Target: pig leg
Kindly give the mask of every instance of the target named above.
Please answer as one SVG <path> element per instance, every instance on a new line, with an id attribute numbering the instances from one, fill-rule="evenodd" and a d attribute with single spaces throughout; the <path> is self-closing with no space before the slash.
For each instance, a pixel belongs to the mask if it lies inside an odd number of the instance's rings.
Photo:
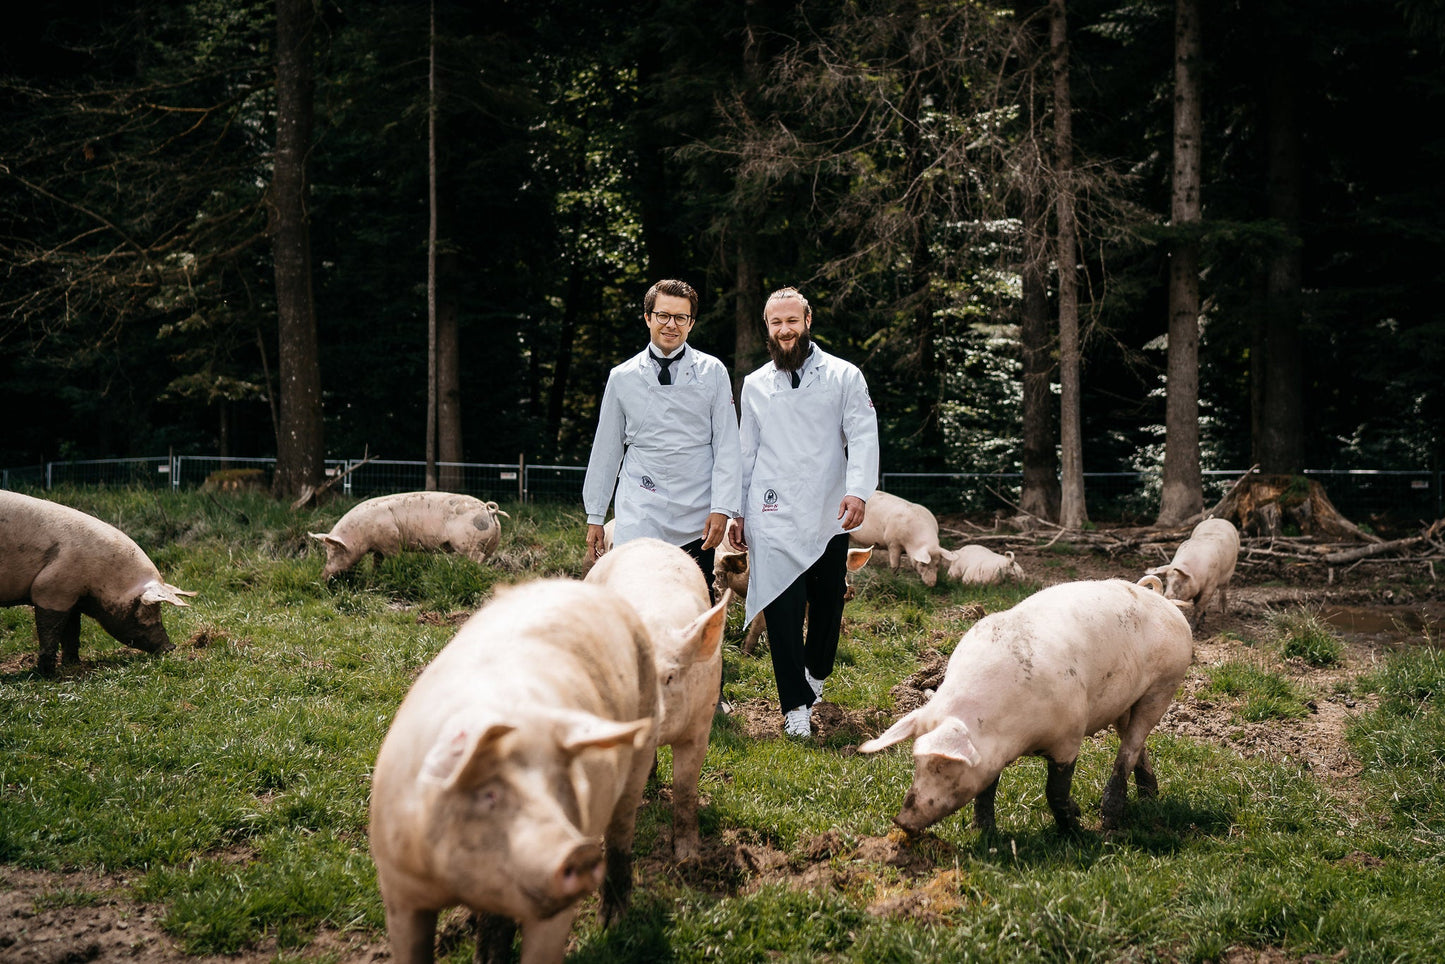
<path id="1" fill-rule="evenodd" d="M 764 614 L 759 613 L 748 628 L 747 634 L 742 647 L 743 655 L 752 655 L 760 638 L 766 627 Z"/>
<path id="2" fill-rule="evenodd" d="M 1142 798 L 1152 798 L 1157 796 L 1158 788 L 1157 778 L 1154 773 L 1146 745 L 1141 751 L 1133 772 L 1138 795 Z"/>
<path id="3" fill-rule="evenodd" d="M 976 796 L 974 802 L 974 819 L 975 825 L 980 832 L 986 834 L 996 833 L 995 804 L 999 781 L 998 776 Z"/>
<path id="4" fill-rule="evenodd" d="M 1147 771 L 1144 786 L 1152 782 L 1157 786 L 1145 748 L 1145 740 L 1167 710 L 1173 695 L 1172 689 L 1166 693 L 1145 695 L 1114 724 L 1120 739 L 1119 751 L 1101 801 L 1102 825 L 1105 831 L 1116 827 L 1122 820 L 1127 794 L 1128 775 L 1141 766 Z M 1136 786 L 1140 782 L 1136 773 Z"/>
<path id="5" fill-rule="evenodd" d="M 44 675 L 51 675 L 55 672 L 57 651 L 63 655 L 63 663 L 78 663 L 80 613 L 78 609 L 66 611 L 50 610 L 35 606 L 34 613 L 38 642 L 37 670 Z"/>
<path id="6" fill-rule="evenodd" d="M 474 964 L 511 964 L 514 938 L 517 930 L 516 922 L 508 916 L 493 914 L 472 914 L 472 924 L 476 940 L 474 956 Z"/>
<path id="7" fill-rule="evenodd" d="M 434 959 L 434 942 L 437 911 L 429 909 L 403 909 L 387 904 L 386 909 L 387 930 L 392 949 L 392 957 L 399 964 L 430 964 Z"/>
<path id="8" fill-rule="evenodd" d="M 605 872 L 601 890 L 599 917 L 603 926 L 608 926 L 621 917 L 629 902 L 633 883 L 633 862 L 632 851 L 635 833 L 636 814 L 641 804 L 646 784 L 650 761 L 643 759 L 634 762 L 626 785 L 615 806 L 604 834 L 605 846 Z M 562 956 L 559 946 L 558 960 Z M 562 937 L 565 944 L 566 930 Z"/>
<path id="9" fill-rule="evenodd" d="M 896 572 L 900 569 L 901 563 L 901 546 L 897 544 L 889 544 L 888 551 L 889 566 L 891 571 Z"/>
<path id="10" fill-rule="evenodd" d="M 1079 831 L 1079 810 L 1071 797 L 1071 786 L 1077 759 L 1062 763 L 1051 760 L 1047 760 L 1046 799 L 1060 833 L 1073 834 Z"/>
<path id="11" fill-rule="evenodd" d="M 672 790 L 673 812 L 673 851 L 678 863 L 696 861 L 700 855 L 698 816 L 699 796 L 698 785 L 707 747 L 706 741 L 694 741 L 673 744 L 673 773 Z"/>
<path id="12" fill-rule="evenodd" d="M 554 964 L 563 960 L 565 954 L 567 941 L 576 912 L 576 904 L 546 919 L 528 921 L 523 924 L 522 933 L 520 964 Z"/>

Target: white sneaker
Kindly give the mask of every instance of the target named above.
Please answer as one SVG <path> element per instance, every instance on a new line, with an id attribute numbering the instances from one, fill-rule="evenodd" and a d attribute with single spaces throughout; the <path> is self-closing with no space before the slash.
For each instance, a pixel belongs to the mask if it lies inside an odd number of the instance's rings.
<path id="1" fill-rule="evenodd" d="M 805 678 L 807 683 L 814 693 L 814 703 L 821 701 L 823 693 L 824 684 L 824 680 L 813 677 L 811 673 L 805 667 Z"/>
<path id="2" fill-rule="evenodd" d="M 807 706 L 800 706 L 785 712 L 784 717 L 783 731 L 787 736 L 805 738 L 811 736 L 811 708 Z"/>

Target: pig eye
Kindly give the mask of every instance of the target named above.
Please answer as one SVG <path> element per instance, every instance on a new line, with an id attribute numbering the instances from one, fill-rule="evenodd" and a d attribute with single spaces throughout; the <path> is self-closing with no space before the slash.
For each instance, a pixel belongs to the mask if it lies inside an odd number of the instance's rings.
<path id="1" fill-rule="evenodd" d="M 496 809 L 503 799 L 503 788 L 498 782 L 491 782 L 478 789 L 474 797 L 477 808 L 484 812 L 490 812 Z"/>

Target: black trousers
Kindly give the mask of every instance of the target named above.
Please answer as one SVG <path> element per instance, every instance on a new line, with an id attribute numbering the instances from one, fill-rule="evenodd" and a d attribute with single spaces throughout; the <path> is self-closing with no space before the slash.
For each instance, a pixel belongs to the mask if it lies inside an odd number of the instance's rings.
<path id="1" fill-rule="evenodd" d="M 703 538 L 699 538 L 680 547 L 696 561 L 703 573 L 707 586 L 710 600 L 716 601 L 713 593 L 715 548 L 702 549 Z"/>
<path id="2" fill-rule="evenodd" d="M 832 673 L 837 652 L 846 587 L 846 565 L 849 540 L 847 534 L 839 534 L 830 540 L 820 558 L 764 609 L 769 644 L 782 712 L 813 703 L 814 695 L 805 678 L 804 669 L 820 681 Z M 808 625 L 805 639 L 804 620 Z"/>

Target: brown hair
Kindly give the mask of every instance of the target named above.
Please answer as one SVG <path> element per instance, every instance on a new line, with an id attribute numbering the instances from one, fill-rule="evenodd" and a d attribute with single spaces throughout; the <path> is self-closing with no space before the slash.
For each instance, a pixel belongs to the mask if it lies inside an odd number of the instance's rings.
<path id="1" fill-rule="evenodd" d="M 690 305 L 690 313 L 696 319 L 699 302 L 699 297 L 695 289 L 684 281 L 672 279 L 665 279 L 657 282 L 650 287 L 644 297 L 643 305 L 645 314 L 651 313 L 654 305 L 659 294 L 688 298 Z"/>
<path id="2" fill-rule="evenodd" d="M 807 299 L 802 293 L 792 286 L 786 286 L 776 290 L 770 294 L 765 302 L 763 315 L 765 322 L 767 317 L 767 307 L 775 300 L 796 299 L 803 305 L 805 313 L 805 320 L 811 320 L 811 308 Z"/>

